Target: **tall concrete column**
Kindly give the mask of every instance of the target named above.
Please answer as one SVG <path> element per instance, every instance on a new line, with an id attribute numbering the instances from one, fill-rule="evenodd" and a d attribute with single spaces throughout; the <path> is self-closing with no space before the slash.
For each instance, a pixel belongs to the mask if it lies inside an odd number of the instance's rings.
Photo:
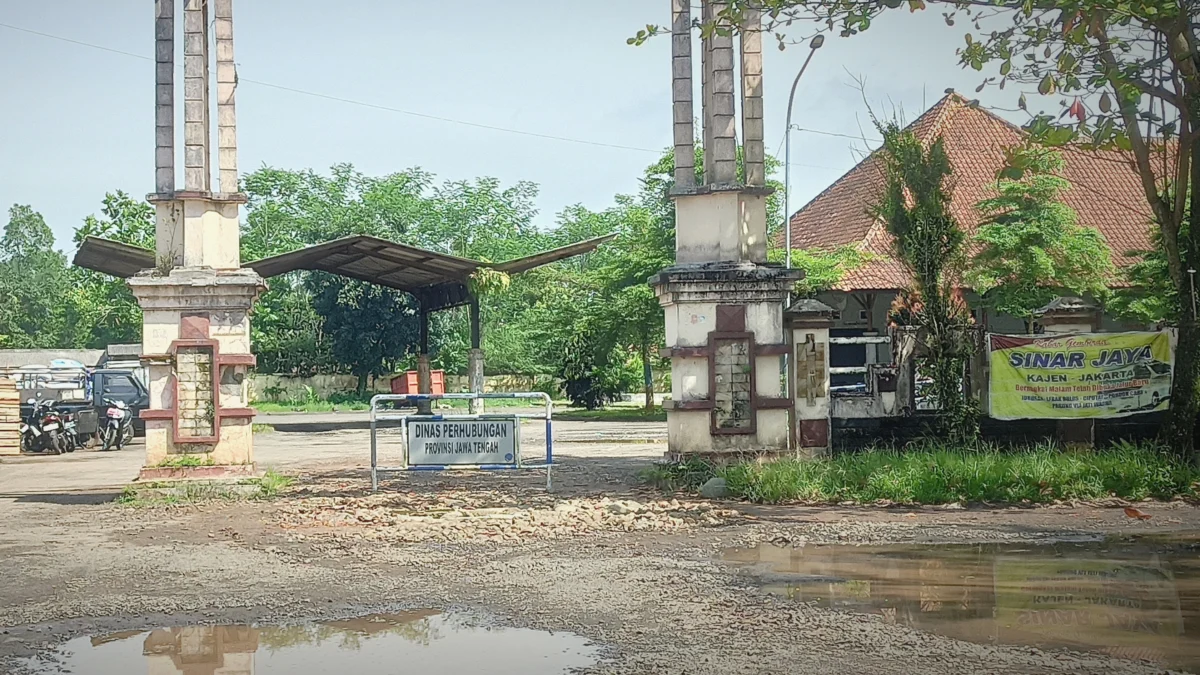
<path id="1" fill-rule="evenodd" d="M 668 457 L 785 452 L 789 445 L 789 413 L 794 401 L 782 391 L 781 363 L 790 350 L 783 320 L 783 302 L 802 272 L 766 265 L 766 200 L 771 192 L 759 170 L 761 150 L 751 153 L 748 175 L 759 184 L 743 184 L 738 181 L 735 115 L 736 80 L 732 34 L 725 25 L 722 31 L 701 36 L 702 91 L 700 116 L 703 126 L 704 179 L 701 185 L 692 184 L 679 166 L 671 196 L 675 200 L 676 263 L 649 279 L 664 309 L 666 348 L 659 353 L 671 359 L 672 393 L 667 403 Z M 686 95 L 692 91 L 682 64 L 691 47 L 685 2 L 672 0 L 673 123 L 677 158 L 688 151 L 681 126 Z M 742 56 L 746 72 L 747 134 L 761 145 L 761 37 L 743 38 Z M 711 23 L 726 5 L 726 1 L 702 0 L 702 22 Z M 753 27 L 758 19 L 752 13 L 748 20 Z"/>
<path id="2" fill-rule="evenodd" d="M 256 272 L 240 267 L 239 209 L 247 197 L 237 192 L 235 117 L 232 110 L 234 85 L 231 0 L 155 0 L 155 193 L 148 196 L 156 211 L 156 267 L 131 277 L 128 282 L 141 307 L 143 320 L 141 360 L 148 372 L 149 405 L 139 416 L 146 421 L 146 462 L 140 476 L 151 481 L 159 478 L 243 476 L 254 473 L 252 423 L 247 374 L 256 361 L 250 346 L 250 309 L 266 285 Z M 184 190 L 175 189 L 174 34 L 177 1 L 184 3 Z M 209 65 L 209 5 L 214 7 L 217 53 L 221 192 L 212 193 Z M 171 455 L 189 455 L 204 459 L 198 466 L 178 467 Z"/>
<path id="3" fill-rule="evenodd" d="M 234 62 L 232 0 L 211 0 L 214 4 L 214 21 L 217 79 L 217 114 L 219 187 L 221 193 L 231 194 L 238 192 L 237 148 L 236 129 L 235 94 L 237 83 L 236 67 Z"/>
<path id="4" fill-rule="evenodd" d="M 208 0 L 185 0 L 184 23 L 184 134 L 185 149 L 184 160 L 185 188 L 190 191 L 209 192 L 211 188 L 210 160 L 209 153 L 210 141 L 208 31 Z"/>
<path id="5" fill-rule="evenodd" d="M 703 183 L 708 184 L 713 182 L 713 157 L 710 151 L 712 144 L 712 131 L 713 127 L 708 117 L 711 108 L 712 92 L 712 73 L 711 38 L 705 37 L 702 32 L 700 42 L 701 54 L 701 141 L 703 150 L 702 167 Z M 712 9 L 709 0 L 701 0 L 701 23 L 708 24 L 712 19 Z"/>
<path id="6" fill-rule="evenodd" d="M 672 0 L 672 75 L 673 125 L 675 168 L 674 177 L 676 186 L 691 187 L 695 185 L 693 108 L 692 104 L 693 96 L 691 47 L 691 25 L 690 0 Z"/>
<path id="7" fill-rule="evenodd" d="M 741 61 L 742 79 L 741 102 L 743 137 L 743 153 L 745 172 L 745 184 L 749 186 L 765 186 L 765 168 L 762 52 L 761 10 L 749 8 L 745 11 L 745 18 L 741 33 Z"/>
<path id="8" fill-rule="evenodd" d="M 735 84 L 733 38 L 729 32 L 723 35 L 717 32 L 710 39 L 710 66 L 712 78 L 710 116 L 712 131 L 711 145 L 706 146 L 706 152 L 713 155 L 712 167 L 713 174 L 711 179 L 706 179 L 707 184 L 737 184 L 735 105 Z M 712 13 L 717 14 L 726 6 L 724 2 L 712 2 Z"/>
<path id="9" fill-rule="evenodd" d="M 1035 312 L 1037 319 L 1045 329 L 1045 333 L 1053 335 L 1091 333 L 1099 330 L 1101 312 L 1099 308 L 1078 297 L 1060 297 Z M 1057 421 L 1058 440 L 1066 445 L 1083 446 L 1090 446 L 1094 445 L 1095 429 L 1095 419 L 1067 419 Z"/>
<path id="10" fill-rule="evenodd" d="M 156 193 L 168 193 L 175 191 L 175 154 L 174 85 L 175 56 L 174 52 L 175 0 L 156 0 L 155 39 L 156 85 L 155 139 Z"/>

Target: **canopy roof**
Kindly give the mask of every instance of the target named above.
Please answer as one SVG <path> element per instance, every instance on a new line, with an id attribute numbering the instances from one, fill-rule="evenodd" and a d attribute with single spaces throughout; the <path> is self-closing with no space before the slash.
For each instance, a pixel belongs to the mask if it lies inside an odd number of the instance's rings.
<path id="1" fill-rule="evenodd" d="M 155 252 L 144 248 L 106 239 L 88 236 L 82 243 L 73 261 L 76 266 L 101 272 L 120 278 L 128 278 L 143 270 L 156 267 Z"/>
<path id="2" fill-rule="evenodd" d="M 243 264 L 265 278 L 300 270 L 323 271 L 410 293 L 418 299 L 427 311 L 463 304 L 469 300 L 466 285 L 472 274 L 481 267 L 514 274 L 591 251 L 616 235 L 601 236 L 503 263 L 488 263 L 441 253 L 366 235 L 357 235 L 311 246 L 287 253 Z M 154 251 L 105 239 L 88 237 L 82 243 L 74 259 L 75 265 L 126 279 L 155 265 Z"/>

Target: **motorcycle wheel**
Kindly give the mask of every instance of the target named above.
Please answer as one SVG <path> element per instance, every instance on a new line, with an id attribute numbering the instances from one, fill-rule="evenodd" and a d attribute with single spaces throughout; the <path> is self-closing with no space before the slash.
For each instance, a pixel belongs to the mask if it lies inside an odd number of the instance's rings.
<path id="1" fill-rule="evenodd" d="M 125 428 L 125 432 L 122 439 L 122 447 L 130 444 L 134 440 L 135 434 L 132 425 L 130 425 Z"/>
<path id="2" fill-rule="evenodd" d="M 48 431 L 45 443 L 46 449 L 49 454 L 56 455 L 62 454 L 62 443 L 60 435 L 58 431 Z"/>
<path id="3" fill-rule="evenodd" d="M 102 451 L 107 451 L 111 449 L 114 443 L 115 437 L 115 433 L 111 426 L 105 430 L 103 440 Z"/>

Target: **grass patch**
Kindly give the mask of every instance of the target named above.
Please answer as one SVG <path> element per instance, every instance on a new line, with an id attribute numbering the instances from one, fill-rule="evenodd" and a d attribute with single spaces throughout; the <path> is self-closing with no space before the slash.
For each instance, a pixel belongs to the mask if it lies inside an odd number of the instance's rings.
<path id="1" fill-rule="evenodd" d="M 571 408 L 561 411 L 555 411 L 554 416 L 555 420 L 572 421 L 600 421 L 623 422 L 656 421 L 666 421 L 666 413 L 662 408 L 657 406 L 649 410 L 642 407 L 611 407 L 592 410 L 588 410 L 581 408 Z"/>
<path id="2" fill-rule="evenodd" d="M 260 490 L 260 498 L 267 499 L 275 497 L 284 489 L 294 484 L 295 480 L 293 477 L 278 473 L 273 469 L 268 468 L 262 477 L 257 479 Z"/>
<path id="3" fill-rule="evenodd" d="M 297 412 L 308 413 L 331 412 L 364 411 L 369 409 L 369 401 L 351 400 L 336 401 L 314 400 L 257 401 L 251 405 L 258 413 L 290 413 Z"/>
<path id="4" fill-rule="evenodd" d="M 211 456 L 207 454 L 179 454 L 177 455 L 169 455 L 161 461 L 155 466 L 161 468 L 177 468 L 194 467 L 213 466 L 215 463 Z"/>
<path id="5" fill-rule="evenodd" d="M 131 507 L 148 507 L 193 504 L 210 501 L 244 501 L 273 499 L 295 482 L 294 478 L 268 469 L 263 476 L 239 480 L 235 482 L 221 481 L 159 481 L 126 486 L 116 502 Z"/>
<path id="6" fill-rule="evenodd" d="M 716 470 L 713 465 L 703 460 L 692 458 L 679 463 L 657 463 L 638 473 L 642 482 L 652 485 L 666 492 L 685 491 L 695 491 L 707 481 L 716 475 Z"/>
<path id="7" fill-rule="evenodd" d="M 1179 496 L 1196 497 L 1200 489 L 1200 472 L 1173 457 L 1165 448 L 1150 444 L 1122 444 L 1109 449 L 1084 452 L 1066 452 L 1051 443 L 1013 450 L 987 446 L 970 449 L 931 444 L 900 449 L 877 449 L 814 460 L 786 459 L 762 463 L 747 462 L 717 468 L 701 464 L 653 469 L 642 478 L 656 485 L 694 488 L 712 475 L 725 477 L 730 494 L 758 503 L 819 502 L 934 504 L 974 502 L 1043 504 L 1061 500 L 1091 500 L 1116 497 L 1132 501 L 1150 498 L 1167 500 Z"/>
<path id="8" fill-rule="evenodd" d="M 544 401 L 540 399 L 526 398 L 512 399 L 508 398 L 500 399 L 483 399 L 485 410 L 499 408 L 544 408 Z M 468 409 L 470 401 L 466 399 L 443 399 L 436 402 L 437 407 L 453 409 Z M 553 401 L 555 406 L 566 405 L 566 401 Z"/>
<path id="9" fill-rule="evenodd" d="M 257 434 L 265 434 L 274 433 L 276 430 L 274 426 L 268 424 L 254 423 L 252 426 L 252 433 Z"/>

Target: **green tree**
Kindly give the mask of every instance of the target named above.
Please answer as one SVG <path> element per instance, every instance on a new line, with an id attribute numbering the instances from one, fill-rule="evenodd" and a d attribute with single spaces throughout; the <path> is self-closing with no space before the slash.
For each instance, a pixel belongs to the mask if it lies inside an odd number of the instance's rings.
<path id="1" fill-rule="evenodd" d="M 417 311 L 411 299 L 395 291 L 363 282 L 347 280 L 322 273 L 312 273 L 308 279 L 314 308 L 321 319 L 323 332 L 330 337 L 333 357 L 357 377 L 357 394 L 365 395 L 370 377 L 390 374 L 398 361 L 415 349 L 419 335 L 419 321 Z"/>
<path id="2" fill-rule="evenodd" d="M 53 348 L 63 346 L 68 313 L 68 292 L 70 288 L 64 255 L 54 250 L 53 234 L 41 215 L 28 206 L 14 205 L 9 211 L 9 219 L 0 242 L 0 345 L 9 348 Z"/>
<path id="3" fill-rule="evenodd" d="M 437 184 L 432 175 L 416 168 L 372 178 L 346 164 L 335 166 L 326 174 L 265 168 L 246 176 L 245 188 L 250 198 L 242 239 L 243 259 L 256 259 L 347 236 L 365 234 L 483 261 L 505 261 L 546 247 L 550 238 L 533 227 L 535 186 L 525 182 L 506 188 L 493 178 Z M 302 272 L 274 281 L 255 309 L 255 344 L 261 363 L 289 373 L 348 368 L 360 376 L 393 367 L 412 367 L 412 359 L 402 339 L 397 347 L 368 333 L 383 318 L 406 319 L 415 306 L 395 292 L 365 293 L 358 282 L 334 276 L 313 283 L 311 273 Z M 507 288 L 482 294 L 481 304 L 488 369 L 492 372 L 528 372 L 530 347 L 515 328 L 528 304 L 523 299 L 538 292 L 535 282 L 521 275 Z M 466 311 L 452 310 L 435 313 L 430 327 L 434 366 L 465 373 L 469 331 Z M 368 334 L 356 336 L 339 302 L 356 309 L 369 308 L 373 316 L 363 318 Z M 359 339 L 379 346 L 364 353 L 375 366 L 353 357 L 357 347 L 337 346 L 348 339 L 351 346 Z M 384 309 L 383 302 L 401 301 L 395 311 Z M 398 338 L 408 327 L 397 326 Z"/>
<path id="4" fill-rule="evenodd" d="M 973 435 L 975 428 L 975 411 L 963 391 L 964 368 L 973 345 L 967 333 L 970 317 L 957 292 L 959 280 L 953 271 L 961 268 L 965 235 L 949 211 L 952 168 L 941 138 L 936 139 L 928 148 L 912 133 L 893 121 L 876 124 L 884 140 L 881 150 L 885 168 L 885 191 L 875 211 L 895 240 L 894 246 L 897 259 L 907 267 L 914 281 L 911 296 L 917 301 L 910 304 L 926 353 L 926 368 L 933 381 L 931 392 L 938 409 L 940 432 L 955 439 Z"/>
<path id="5" fill-rule="evenodd" d="M 1078 225 L 1076 211 L 1059 200 L 1071 184 L 1059 175 L 1065 164 L 1059 152 L 1039 146 L 1016 148 L 1010 164 L 1023 166 L 1019 178 L 1001 177 L 997 185 L 998 195 L 981 201 L 975 207 L 987 218 L 976 231 L 974 239 L 979 246 L 968 271 L 967 279 L 972 288 L 982 295 L 986 305 L 1001 313 L 1023 319 L 1031 332 L 1033 327 L 1034 311 L 1061 295 L 1087 295 L 1104 300 L 1114 273 L 1111 253 L 1103 236 L 1095 229 Z"/>
<path id="6" fill-rule="evenodd" d="M 402 326 L 397 326 L 396 342 L 378 334 L 378 321 L 398 317 L 410 308 L 398 293 L 381 289 L 370 291 L 365 284 L 341 277 L 301 272 L 274 278 L 254 308 L 253 343 L 261 371 L 306 375 L 322 372 L 349 372 L 358 376 L 360 393 L 365 391 L 368 378 L 393 366 L 411 343 Z M 247 175 L 243 182 L 250 201 L 242 228 L 241 255 L 246 262 L 351 235 L 366 234 L 400 241 L 427 208 L 423 195 L 432 177 L 416 169 L 376 178 L 366 176 L 349 165 L 335 165 L 326 177 L 313 171 L 289 171 L 266 167 Z M 384 307 L 388 302 L 401 302 L 395 309 Z"/>
<path id="7" fill-rule="evenodd" d="M 832 250 L 816 249 L 794 249 L 792 254 L 793 266 L 805 271 L 805 277 L 796 283 L 793 293 L 798 297 L 814 298 L 820 293 L 832 289 L 849 273 L 877 258 L 871 252 L 863 250 L 856 245 L 846 245 Z M 785 249 L 779 248 L 770 251 L 769 260 L 774 263 L 784 263 Z"/>
<path id="8" fill-rule="evenodd" d="M 1026 127 L 1034 140 L 1052 147 L 1074 142 L 1127 150 L 1132 154 L 1140 181 L 1158 233 L 1168 275 L 1178 297 L 1176 321 L 1179 331 L 1169 422 L 1163 436 L 1177 453 L 1199 459 L 1193 439 L 1200 405 L 1200 322 L 1189 270 L 1200 268 L 1200 85 L 1200 3 L 1193 0 L 998 0 L 938 3 L 948 26 L 963 18 L 974 28 L 964 35 L 965 44 L 959 51 L 960 63 L 979 72 L 991 66 L 996 74 L 985 76 L 979 88 L 1010 85 L 1035 87 L 1040 95 L 1062 95 L 1062 115 L 1036 114 Z M 767 19 L 765 27 L 786 47 L 792 27 L 836 31 L 847 37 L 866 31 L 881 12 L 903 6 L 914 12 L 927 8 L 925 0 L 730 0 L 702 30 L 734 31 L 743 23 L 748 9 L 762 9 Z M 638 42 L 658 31 L 653 25 L 632 40 Z M 1019 108 L 1029 109 L 1025 93 L 1015 95 Z"/>
<path id="9" fill-rule="evenodd" d="M 339 368 L 333 354 L 333 348 L 325 331 L 323 318 L 316 310 L 313 296 L 302 274 L 290 274 L 270 279 L 268 292 L 264 293 L 253 307 L 252 344 L 258 359 L 257 367 L 260 372 L 309 376 L 324 372 L 336 372 Z"/>
<path id="10" fill-rule="evenodd" d="M 654 368 L 662 362 L 657 349 L 663 340 L 664 318 L 662 309 L 653 290 L 647 282 L 650 277 L 674 263 L 674 232 L 670 222 L 663 222 L 654 208 L 633 197 L 617 196 L 617 205 L 601 213 L 592 213 L 578 208 L 573 215 L 578 219 L 589 218 L 600 222 L 592 227 L 615 233 L 617 237 L 589 260 L 580 262 L 591 265 L 590 282 L 594 288 L 587 329 L 594 332 L 592 343 L 598 353 L 593 358 L 603 367 L 613 362 L 619 371 L 628 361 L 639 364 L 645 406 L 648 410 L 654 406 Z M 606 379 L 619 383 L 630 378 L 613 376 Z"/>
<path id="11" fill-rule="evenodd" d="M 1154 324 L 1172 319 L 1180 315 L 1179 296 L 1168 271 L 1168 261 L 1157 236 L 1152 249 L 1141 251 L 1131 251 L 1126 254 L 1137 258 L 1136 262 L 1120 270 L 1120 277 L 1126 283 L 1117 289 L 1106 306 L 1123 318 L 1137 323 Z"/>
<path id="12" fill-rule="evenodd" d="M 109 344 L 136 343 L 141 341 L 142 316 L 140 308 L 125 280 L 73 266 L 70 272 L 72 282 L 71 301 L 73 334 L 70 341 L 76 347 L 103 349 Z M 77 246 L 88 236 L 100 237 L 153 250 L 155 246 L 155 217 L 153 207 L 146 202 L 132 199 L 123 190 L 105 194 L 100 215 L 89 215 L 74 233 L 73 241 Z"/>

